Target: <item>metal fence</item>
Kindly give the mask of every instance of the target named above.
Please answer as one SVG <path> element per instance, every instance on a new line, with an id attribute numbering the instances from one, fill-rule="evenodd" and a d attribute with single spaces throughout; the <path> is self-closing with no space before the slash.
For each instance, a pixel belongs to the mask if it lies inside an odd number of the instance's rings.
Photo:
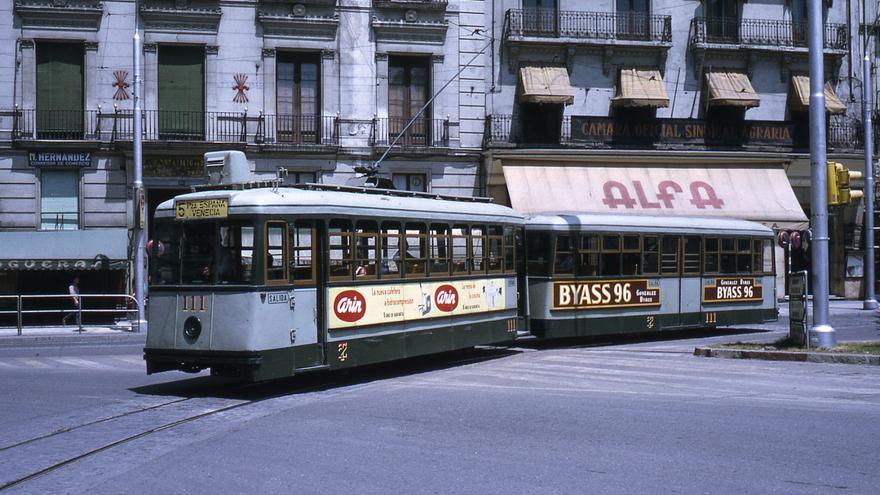
<path id="1" fill-rule="evenodd" d="M 609 12 L 557 11 L 553 9 L 510 9 L 505 14 L 504 39 L 511 37 L 563 37 L 579 39 L 649 41 L 658 42 L 672 42 L 671 24 L 671 15 L 654 15 L 638 12 L 613 13 Z"/>
<path id="2" fill-rule="evenodd" d="M 73 319 L 73 327 L 80 331 L 89 326 L 108 326 L 112 320 L 112 325 L 127 327 L 132 331 L 138 331 L 137 326 L 130 323 L 137 320 L 138 308 L 137 300 L 130 294 L 79 294 L 80 304 L 77 309 L 72 303 L 70 294 L 44 294 L 40 295 L 0 295 L 0 327 L 13 327 L 17 329 L 17 335 L 23 335 L 23 328 L 55 327 L 64 325 L 65 317 Z M 83 323 L 83 316 L 92 321 Z"/>
<path id="3" fill-rule="evenodd" d="M 800 47 L 807 48 L 807 21 L 790 21 L 763 19 L 717 18 L 709 19 L 698 17 L 691 20 L 692 43 L 703 43 L 791 47 Z M 845 24 L 825 23 L 824 28 L 824 49 L 844 50 L 848 47 L 849 39 L 847 28 Z"/>
<path id="4" fill-rule="evenodd" d="M 376 118 L 373 128 L 372 144 L 376 146 L 389 146 L 395 139 L 399 137 L 395 146 L 410 147 L 447 147 L 449 143 L 449 119 L 430 119 L 426 118 L 416 119 L 410 127 L 404 131 L 404 129 L 409 122 L 411 118 L 392 118 Z"/>

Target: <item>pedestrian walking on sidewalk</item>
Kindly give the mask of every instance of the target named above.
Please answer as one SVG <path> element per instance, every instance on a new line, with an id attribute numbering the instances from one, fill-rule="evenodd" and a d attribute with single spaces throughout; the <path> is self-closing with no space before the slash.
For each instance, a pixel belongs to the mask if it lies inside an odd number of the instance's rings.
<path id="1" fill-rule="evenodd" d="M 68 312 L 62 319 L 62 325 L 66 325 L 69 317 L 75 316 L 77 325 L 81 325 L 81 300 L 79 286 L 79 277 L 75 275 L 68 287 L 68 291 L 72 305 L 72 311 Z"/>

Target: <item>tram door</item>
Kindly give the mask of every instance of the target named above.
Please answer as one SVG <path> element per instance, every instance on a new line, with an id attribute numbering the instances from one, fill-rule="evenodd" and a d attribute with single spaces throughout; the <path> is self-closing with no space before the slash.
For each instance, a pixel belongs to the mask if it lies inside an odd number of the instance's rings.
<path id="1" fill-rule="evenodd" d="M 702 288 L 701 269 L 701 238 L 697 236 L 686 236 L 682 240 L 683 265 L 679 299 L 680 321 L 680 326 L 701 326 L 701 292 Z"/>
<path id="2" fill-rule="evenodd" d="M 663 321 L 662 328 L 672 328 L 681 326 L 680 307 L 682 292 L 681 263 L 681 238 L 677 236 L 663 236 L 661 243 L 661 271 L 662 277 L 661 282 L 662 286 L 661 295 L 663 303 Z M 663 296 L 664 291 L 668 296 Z"/>
<path id="3" fill-rule="evenodd" d="M 321 311 L 319 311 L 318 268 L 318 238 L 315 222 L 310 220 L 297 220 L 289 228 L 290 263 L 294 286 L 295 307 L 294 312 L 294 327 L 296 331 L 296 347 L 304 350 L 296 354 L 296 365 L 300 368 L 322 365 L 324 360 L 323 351 L 324 337 L 319 320 Z"/>

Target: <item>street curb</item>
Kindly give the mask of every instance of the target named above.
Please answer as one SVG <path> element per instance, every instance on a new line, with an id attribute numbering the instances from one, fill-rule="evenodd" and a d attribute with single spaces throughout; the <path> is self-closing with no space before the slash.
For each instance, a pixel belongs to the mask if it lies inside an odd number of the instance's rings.
<path id="1" fill-rule="evenodd" d="M 694 355 L 700 357 L 712 357 L 732 359 L 756 359 L 776 361 L 846 364 L 873 365 L 880 365 L 880 355 L 818 352 L 801 352 L 758 350 L 724 349 L 697 347 L 694 350 Z"/>
<path id="2" fill-rule="evenodd" d="M 62 334 L 7 336 L 0 336 L 0 348 L 7 348 L 32 345 L 40 346 L 64 344 L 111 344 L 128 343 L 146 340 L 146 333 L 130 333 L 129 332 L 116 334 L 107 333 L 83 334 Z"/>

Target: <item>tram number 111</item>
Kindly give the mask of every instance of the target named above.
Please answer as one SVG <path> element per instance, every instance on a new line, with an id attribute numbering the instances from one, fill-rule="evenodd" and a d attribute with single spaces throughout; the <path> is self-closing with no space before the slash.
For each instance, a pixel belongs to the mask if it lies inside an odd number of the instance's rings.
<path id="1" fill-rule="evenodd" d="M 713 312 L 708 312 L 704 314 L 705 318 L 705 323 L 708 324 L 717 324 L 717 313 Z"/>

